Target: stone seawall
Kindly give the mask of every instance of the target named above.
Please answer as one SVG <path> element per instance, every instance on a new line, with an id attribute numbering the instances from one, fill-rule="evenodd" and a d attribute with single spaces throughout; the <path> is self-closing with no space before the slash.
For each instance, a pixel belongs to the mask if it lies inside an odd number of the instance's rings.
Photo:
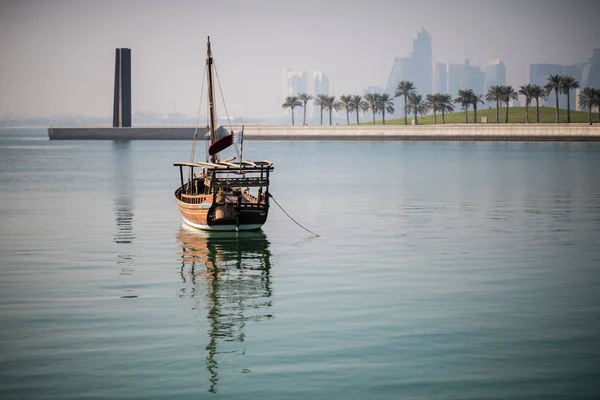
<path id="1" fill-rule="evenodd" d="M 195 127 L 135 127 L 123 128 L 101 127 L 48 127 L 48 135 L 50 140 L 192 140 L 195 131 Z M 198 138 L 205 138 L 206 127 L 198 128 Z"/>
<path id="2" fill-rule="evenodd" d="M 248 140 L 446 140 L 535 141 L 600 141 L 600 124 L 593 125 L 583 124 L 449 124 L 439 125 L 406 126 L 400 125 L 367 125 L 355 126 L 351 125 L 319 126 L 245 125 L 244 130 L 244 138 Z M 156 127 L 109 128 L 79 127 L 62 128 L 50 127 L 47 132 L 51 140 L 191 140 L 195 131 L 194 127 Z M 206 139 L 206 128 L 198 128 L 198 140 Z M 234 132 L 242 129 L 241 125 L 232 125 Z"/>

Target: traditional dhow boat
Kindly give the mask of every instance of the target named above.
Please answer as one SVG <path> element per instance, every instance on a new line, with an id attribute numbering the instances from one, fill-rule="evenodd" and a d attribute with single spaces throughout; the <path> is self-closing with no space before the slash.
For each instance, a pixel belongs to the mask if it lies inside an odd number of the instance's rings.
<path id="1" fill-rule="evenodd" d="M 179 166 L 181 186 L 175 191 L 175 199 L 185 223 L 193 227 L 207 230 L 238 231 L 259 229 L 267 220 L 269 205 L 269 173 L 275 168 L 269 160 L 255 161 L 243 161 L 243 131 L 230 133 L 223 127 L 216 128 L 216 114 L 213 88 L 214 66 L 209 38 L 207 46 L 206 71 L 208 87 L 208 132 L 210 132 L 210 142 L 206 161 L 194 161 L 197 133 L 193 138 L 192 153 L 190 162 L 178 162 L 173 165 Z M 237 156 L 221 161 L 219 153 L 233 144 Z"/>

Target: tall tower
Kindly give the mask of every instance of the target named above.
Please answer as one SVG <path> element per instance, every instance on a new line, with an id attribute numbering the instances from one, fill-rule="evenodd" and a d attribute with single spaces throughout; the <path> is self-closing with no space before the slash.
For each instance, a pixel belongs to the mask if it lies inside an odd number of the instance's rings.
<path id="1" fill-rule="evenodd" d="M 315 97 L 320 94 L 329 95 L 329 80 L 328 76 L 323 73 L 323 71 L 313 71 L 313 94 Z"/>
<path id="2" fill-rule="evenodd" d="M 415 72 L 414 81 L 417 87 L 418 92 L 425 96 L 432 93 L 433 70 L 431 37 L 426 30 L 422 27 L 421 31 L 417 32 L 417 36 L 413 41 L 413 52 L 412 57 L 414 61 Z"/>
<path id="3" fill-rule="evenodd" d="M 308 88 L 307 75 L 306 71 L 298 70 L 286 69 L 285 96 L 297 96 L 298 94 L 303 92 L 306 93 Z"/>
<path id="4" fill-rule="evenodd" d="M 447 66 L 445 63 L 441 63 L 437 62 L 439 63 L 435 63 L 435 92 L 444 94 L 448 92 L 448 77 Z"/>
<path id="5" fill-rule="evenodd" d="M 115 65 L 114 98 L 113 109 L 113 127 L 131 127 L 131 50 L 127 48 L 116 48 Z"/>
<path id="6" fill-rule="evenodd" d="M 413 40 L 413 51 L 411 55 L 407 57 L 396 57 L 389 76 L 385 92 L 394 95 L 398 83 L 405 80 L 411 82 L 416 86 L 417 92 L 424 97 L 428 94 L 432 94 L 433 72 L 431 37 L 423 27 Z M 396 112 L 400 112 L 403 108 L 402 102 L 401 98 L 395 98 Z"/>

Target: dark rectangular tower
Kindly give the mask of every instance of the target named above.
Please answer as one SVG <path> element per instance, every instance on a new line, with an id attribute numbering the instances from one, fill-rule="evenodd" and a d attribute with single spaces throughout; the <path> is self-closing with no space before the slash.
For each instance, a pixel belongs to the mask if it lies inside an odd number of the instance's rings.
<path id="1" fill-rule="evenodd" d="M 114 98 L 113 117 L 113 127 L 131 127 L 131 50 L 127 48 L 116 48 L 115 67 Z"/>

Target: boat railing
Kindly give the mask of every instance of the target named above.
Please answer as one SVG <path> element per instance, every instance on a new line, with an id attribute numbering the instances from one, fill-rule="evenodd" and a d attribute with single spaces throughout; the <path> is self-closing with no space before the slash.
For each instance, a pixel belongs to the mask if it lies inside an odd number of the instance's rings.
<path id="1" fill-rule="evenodd" d="M 214 163 L 210 162 L 179 162 L 172 164 L 175 166 L 185 166 L 199 168 L 204 168 L 208 171 L 214 171 L 220 173 L 230 172 L 247 173 L 263 173 L 274 170 L 273 163 L 267 160 L 253 162 L 247 161 L 243 161 L 243 163 L 221 162 Z"/>
<path id="2" fill-rule="evenodd" d="M 211 187 L 262 187 L 269 185 L 269 179 L 265 177 L 260 177 L 228 178 L 224 178 L 216 177 L 218 178 L 211 179 L 209 183 Z"/>
<path id="3" fill-rule="evenodd" d="M 208 200 L 209 196 L 205 195 L 191 195 L 183 193 L 181 193 L 181 200 L 186 203 L 195 204 L 199 204 L 203 203 Z"/>

